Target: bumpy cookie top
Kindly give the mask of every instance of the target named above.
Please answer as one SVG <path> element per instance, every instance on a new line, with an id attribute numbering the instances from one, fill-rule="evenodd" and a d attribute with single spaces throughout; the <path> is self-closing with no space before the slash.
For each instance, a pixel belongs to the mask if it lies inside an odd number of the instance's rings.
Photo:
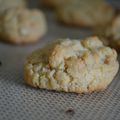
<path id="1" fill-rule="evenodd" d="M 0 26 L 1 26 L 0 30 L 1 36 L 2 34 L 4 38 L 5 36 L 12 41 L 14 41 L 18 42 L 18 43 L 23 41 L 24 42 L 35 41 L 33 40 L 40 39 L 38 38 L 45 34 L 46 30 L 46 21 L 43 13 L 40 11 L 36 9 L 31 10 L 27 9 L 10 9 L 6 11 L 5 14 L 2 15 L 0 19 Z"/>
<path id="2" fill-rule="evenodd" d="M 63 42 L 58 42 L 58 43 L 48 47 L 44 48 L 45 50 L 45 51 L 40 49 L 36 52 L 33 53 L 29 59 L 29 60 L 32 64 L 40 62 L 45 62 L 49 64 L 51 68 L 65 69 L 66 66 L 68 62 L 66 61 L 72 62 L 72 60 L 74 60 L 76 65 L 77 63 L 77 62 L 81 61 L 81 63 L 85 65 L 90 65 L 91 63 L 91 66 L 97 64 L 97 65 L 102 64 L 106 64 L 106 59 L 108 62 L 109 63 L 115 60 L 116 60 L 117 55 L 115 50 L 105 46 L 102 43 L 97 37 L 90 37 L 84 40 L 78 41 L 80 40 L 73 40 L 67 39 L 64 41 L 63 39 Z"/>

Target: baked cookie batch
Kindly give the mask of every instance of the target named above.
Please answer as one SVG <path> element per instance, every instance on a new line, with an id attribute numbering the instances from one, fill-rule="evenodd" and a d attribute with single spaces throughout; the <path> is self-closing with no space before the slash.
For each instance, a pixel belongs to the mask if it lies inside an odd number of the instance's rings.
<path id="1" fill-rule="evenodd" d="M 90 93 L 96 91 L 100 91 L 105 90 L 112 81 L 117 73 L 119 68 L 119 64 L 117 58 L 117 54 L 116 50 L 120 50 L 120 14 L 116 14 L 116 10 L 109 4 L 103 0 L 39 0 L 42 5 L 52 9 L 56 15 L 58 21 L 65 25 L 76 26 L 82 28 L 98 29 L 99 32 L 94 31 L 97 36 L 88 37 L 84 39 L 80 40 L 68 39 L 57 39 L 56 42 L 47 45 L 40 49 L 35 51 L 30 55 L 28 57 L 24 66 L 24 79 L 26 83 L 34 87 L 51 90 L 80 93 Z M 36 42 L 45 35 L 47 30 L 47 26 L 46 19 L 44 14 L 41 10 L 37 9 L 31 9 L 27 8 L 27 0 L 0 0 L 0 36 L 1 40 L 11 43 L 16 44 L 26 44 Z"/>

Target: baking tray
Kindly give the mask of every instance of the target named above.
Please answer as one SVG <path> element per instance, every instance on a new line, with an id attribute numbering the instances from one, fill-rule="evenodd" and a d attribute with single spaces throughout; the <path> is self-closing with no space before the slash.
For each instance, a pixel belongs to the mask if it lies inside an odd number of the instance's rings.
<path id="1" fill-rule="evenodd" d="M 33 88 L 25 84 L 23 78 L 23 65 L 25 61 L 26 56 L 34 50 L 38 48 L 42 47 L 49 42 L 56 40 L 58 38 L 66 38 L 66 37 L 78 39 L 88 36 L 93 32 L 88 29 L 84 29 L 69 27 L 64 26 L 57 23 L 53 13 L 47 10 L 42 10 L 45 12 L 48 24 L 48 31 L 46 35 L 39 42 L 35 44 L 21 46 L 17 46 L 4 43 L 0 43 L 0 61 L 3 63 L 0 67 L 0 120 L 120 120 L 120 71 L 117 75 L 113 81 L 108 88 L 103 92 L 88 94 L 79 94 L 69 93 L 50 91 L 38 89 Z M 30 4 L 35 7 L 37 4 Z"/>

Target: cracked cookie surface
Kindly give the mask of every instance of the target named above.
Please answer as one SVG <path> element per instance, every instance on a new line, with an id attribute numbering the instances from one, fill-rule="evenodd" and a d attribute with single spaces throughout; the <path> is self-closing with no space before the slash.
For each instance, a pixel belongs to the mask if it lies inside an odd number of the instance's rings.
<path id="1" fill-rule="evenodd" d="M 26 62 L 24 70 L 24 78 L 27 83 L 32 86 L 46 89 L 51 90 L 62 91 L 69 92 L 84 93 L 103 90 L 110 84 L 116 74 L 118 70 L 119 66 L 117 59 L 117 54 L 115 50 L 105 46 L 102 43 L 97 37 L 90 37 L 80 41 L 79 40 L 61 39 L 63 40 L 59 42 L 54 44 L 55 45 L 50 45 L 34 52 L 29 56 Z"/>

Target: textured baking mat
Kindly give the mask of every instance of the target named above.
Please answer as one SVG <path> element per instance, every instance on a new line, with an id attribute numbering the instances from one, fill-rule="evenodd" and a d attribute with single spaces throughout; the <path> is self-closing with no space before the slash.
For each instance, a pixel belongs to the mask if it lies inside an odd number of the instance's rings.
<path id="1" fill-rule="evenodd" d="M 32 45 L 20 46 L 16 46 L 8 44 L 2 43 L 0 43 L 0 60 L 2 64 L 0 66 L 0 120 L 120 120 L 120 71 L 117 75 L 109 87 L 104 92 L 88 94 L 79 94 L 59 92 L 35 89 L 25 84 L 23 78 L 23 65 L 25 61 L 26 56 L 34 50 L 43 46 L 47 43 L 57 38 L 64 37 L 76 38 L 77 39 L 82 38 L 91 34 L 91 31 L 86 29 L 82 29 L 67 27 L 65 27 L 57 23 L 54 16 L 51 12 L 47 11 L 45 11 L 48 23 L 48 32 L 47 34 L 42 40 L 37 43 Z"/>

